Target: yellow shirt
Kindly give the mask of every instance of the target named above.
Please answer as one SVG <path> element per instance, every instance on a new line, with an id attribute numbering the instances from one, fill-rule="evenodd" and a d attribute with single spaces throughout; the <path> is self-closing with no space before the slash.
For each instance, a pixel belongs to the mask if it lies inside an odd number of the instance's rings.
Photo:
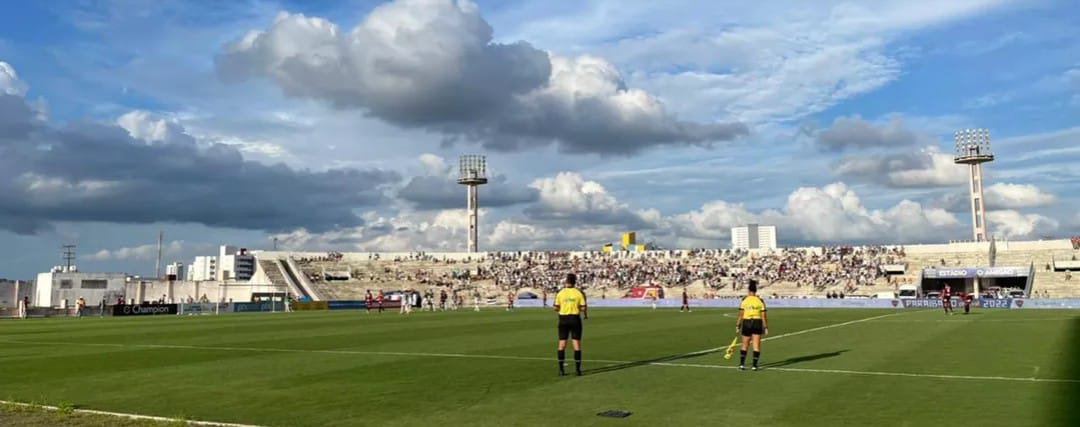
<path id="1" fill-rule="evenodd" d="M 558 306 L 559 310 L 558 311 L 559 315 L 576 315 L 580 314 L 580 307 L 586 306 L 586 300 L 584 295 L 576 288 L 564 288 L 556 295 L 554 303 Z"/>
<path id="2" fill-rule="evenodd" d="M 748 296 L 744 298 L 740 304 L 739 309 L 742 313 L 743 319 L 761 319 L 763 314 L 766 310 L 764 302 L 756 296 Z"/>

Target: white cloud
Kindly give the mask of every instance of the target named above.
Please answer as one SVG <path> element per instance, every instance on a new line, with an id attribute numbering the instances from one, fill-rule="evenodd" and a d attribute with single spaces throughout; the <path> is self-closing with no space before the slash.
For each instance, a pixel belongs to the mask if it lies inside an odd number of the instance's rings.
<path id="1" fill-rule="evenodd" d="M 1026 214 L 1013 210 L 1000 210 L 987 212 L 987 220 L 990 226 L 989 233 L 995 236 L 1011 239 L 1034 238 L 1040 238 L 1048 235 L 1052 235 L 1058 230 L 1059 224 L 1056 220 L 1037 214 Z"/>
<path id="2" fill-rule="evenodd" d="M 174 144 L 178 143 L 187 144 L 195 144 L 195 139 L 184 130 L 183 126 L 176 121 L 163 118 L 150 112 L 139 110 L 135 110 L 124 114 L 116 120 L 117 125 L 124 129 L 134 138 L 151 144 L 156 143 Z"/>
<path id="3" fill-rule="evenodd" d="M 480 15 L 477 6 L 468 0 L 399 0 L 376 7 L 360 24 L 348 31 L 325 19 L 281 12 L 267 31 L 253 31 L 225 46 L 215 61 L 220 77 L 231 82 L 265 77 L 277 84 L 288 96 L 318 99 L 340 109 L 358 109 L 399 126 L 429 130 L 466 141 L 477 142 L 492 150 L 512 151 L 537 146 L 555 145 L 567 153 L 629 154 L 660 145 L 707 145 L 747 134 L 746 126 L 738 123 L 694 123 L 677 120 L 658 99 L 641 90 L 628 88 L 620 73 L 609 62 L 590 56 L 566 58 L 537 49 L 524 42 L 504 44 L 492 42 L 493 30 Z"/>
<path id="4" fill-rule="evenodd" d="M 24 82 L 20 80 L 14 68 L 8 63 L 0 60 L 0 94 L 15 95 L 13 96 L 24 97 L 28 89 L 28 85 Z"/>
<path id="5" fill-rule="evenodd" d="M 1004 4 L 1001 0 L 953 2 L 927 7 L 917 2 L 893 1 L 865 2 L 825 1 L 805 2 L 730 2 L 707 7 L 696 1 L 674 1 L 652 4 L 601 1 L 580 16 L 558 17 L 528 23 L 518 34 L 543 46 L 574 46 L 582 50 L 599 51 L 620 65 L 637 71 L 630 80 L 669 100 L 678 100 L 674 107 L 678 113 L 692 117 L 732 116 L 744 122 L 757 123 L 792 120 L 824 110 L 844 100 L 873 91 L 899 78 L 903 65 L 894 43 L 906 34 L 935 25 L 966 19 Z"/>
<path id="6" fill-rule="evenodd" d="M 596 224 L 619 225 L 636 228 L 652 228 L 660 216 L 658 212 L 651 210 L 633 210 L 626 204 L 619 201 L 598 182 L 585 180 L 579 173 L 562 172 L 553 177 L 536 179 L 530 186 L 539 192 L 539 200 L 524 211 L 530 219 L 542 221 L 557 221 L 563 224 Z"/>
<path id="7" fill-rule="evenodd" d="M 1016 184 L 1006 183 L 997 183 L 985 188 L 986 205 L 990 209 L 1010 209 L 1047 206 L 1053 204 L 1056 200 L 1055 196 L 1044 191 L 1033 185 Z"/>
<path id="8" fill-rule="evenodd" d="M 88 259 L 96 261 L 103 261 L 118 260 L 122 261 L 143 260 L 152 260 L 156 258 L 157 254 L 157 245 L 152 244 L 132 247 L 123 247 L 115 249 L 103 249 L 87 257 Z M 163 256 L 174 256 L 183 253 L 185 246 L 184 241 L 172 241 L 162 246 L 162 252 Z"/>
<path id="9" fill-rule="evenodd" d="M 512 217 L 489 223 L 481 222 L 482 249 L 495 250 L 525 250 L 597 249 L 603 244 L 617 241 L 620 233 L 637 230 L 641 240 L 655 242 L 668 247 L 726 247 L 729 241 L 731 227 L 753 223 L 778 226 L 782 244 L 839 243 L 906 243 L 944 240 L 962 235 L 964 228 L 952 214 L 943 209 L 925 207 L 908 199 L 886 209 L 870 209 L 863 205 L 858 194 L 841 182 L 818 188 L 800 188 L 792 192 L 782 209 L 753 212 L 740 205 L 718 200 L 705 203 L 701 208 L 688 212 L 665 216 L 654 210 L 637 210 L 618 200 L 598 183 L 584 180 L 575 174 L 563 173 L 553 177 L 536 180 L 535 186 L 541 195 L 540 199 L 527 209 L 524 217 Z M 393 218 L 366 216 L 366 226 L 322 234 L 312 234 L 302 231 L 278 238 L 292 247 L 350 250 L 463 250 L 466 229 L 464 210 L 447 210 L 435 212 L 407 212 Z M 536 212 L 544 212 L 537 219 Z"/>

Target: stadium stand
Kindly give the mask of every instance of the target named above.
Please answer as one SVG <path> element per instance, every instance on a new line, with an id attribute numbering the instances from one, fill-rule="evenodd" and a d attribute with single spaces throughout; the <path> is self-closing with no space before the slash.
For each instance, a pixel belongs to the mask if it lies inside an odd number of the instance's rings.
<path id="1" fill-rule="evenodd" d="M 749 277 L 761 281 L 761 293 L 769 297 L 819 297 L 839 295 L 862 297 L 897 291 L 902 284 L 919 284 L 924 269 L 997 266 L 1034 267 L 1033 297 L 1059 297 L 1080 295 L 1080 288 L 1072 278 L 1080 264 L 1073 264 L 1078 253 L 1077 239 L 1022 242 L 958 242 L 934 245 L 793 248 L 775 251 L 685 250 L 604 253 L 598 252 L 378 253 L 314 253 L 260 252 L 256 254 L 271 280 L 308 295 L 331 300 L 362 299 L 366 291 L 425 290 L 479 291 L 486 299 L 504 301 L 508 292 L 542 294 L 555 292 L 566 272 L 577 272 L 581 286 L 591 294 L 609 298 L 620 297 L 639 286 L 660 286 L 670 299 L 685 289 L 695 298 L 735 297 L 744 294 L 743 285 Z M 296 272 L 294 279 L 287 278 L 287 267 Z"/>

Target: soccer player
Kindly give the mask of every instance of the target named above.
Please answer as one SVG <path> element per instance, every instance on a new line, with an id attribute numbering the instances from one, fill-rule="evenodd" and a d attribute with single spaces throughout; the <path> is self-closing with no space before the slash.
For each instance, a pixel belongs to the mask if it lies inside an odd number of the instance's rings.
<path id="1" fill-rule="evenodd" d="M 370 314 L 371 311 L 374 307 L 374 298 L 372 294 L 370 289 L 366 291 L 365 301 L 365 305 L 366 313 Z"/>
<path id="2" fill-rule="evenodd" d="M 379 313 L 383 312 L 384 309 L 383 304 L 385 300 L 385 296 L 383 291 L 379 290 L 377 295 L 376 298 L 376 302 L 377 308 Z"/>
<path id="3" fill-rule="evenodd" d="M 446 291 L 447 290 L 443 289 L 440 294 L 440 311 L 446 311 L 447 309 L 447 300 L 448 296 Z"/>
<path id="4" fill-rule="evenodd" d="M 970 313 L 970 308 L 973 301 L 973 296 L 971 293 L 961 294 L 964 306 L 964 313 L 965 315 Z"/>
<path id="5" fill-rule="evenodd" d="M 474 311 L 479 313 L 480 309 L 480 305 L 481 295 L 478 290 L 474 290 Z"/>
<path id="6" fill-rule="evenodd" d="M 739 370 L 745 370 L 745 361 L 749 344 L 753 343 L 753 370 L 757 372 L 760 355 L 761 336 L 768 334 L 766 309 L 764 302 L 756 294 L 758 284 L 757 280 L 750 279 L 748 286 L 748 294 L 740 304 L 736 328 L 736 332 L 742 335 Z"/>
<path id="7" fill-rule="evenodd" d="M 28 296 L 24 296 L 23 300 L 19 302 L 19 318 L 24 319 L 28 317 L 28 311 L 30 302 Z"/>
<path id="8" fill-rule="evenodd" d="M 943 289 L 941 294 L 943 307 L 945 314 L 950 315 L 952 314 L 951 295 L 951 288 L 947 283 Z"/>
<path id="9" fill-rule="evenodd" d="M 575 274 L 569 273 L 566 278 L 565 287 L 556 294 L 554 302 L 554 310 L 559 314 L 558 327 L 558 348 L 557 352 L 559 372 L 559 376 L 565 376 L 565 351 L 567 340 L 571 338 L 574 350 L 575 370 L 577 376 L 582 376 L 581 365 L 581 343 L 583 327 L 582 322 L 582 315 L 587 320 L 587 303 L 585 297 L 579 290 L 575 288 L 577 279 Z"/>
<path id="10" fill-rule="evenodd" d="M 688 302 L 688 294 L 685 288 L 684 287 L 682 294 L 682 305 L 680 309 L 680 312 L 684 311 L 689 312 L 691 311 Z"/>
<path id="11" fill-rule="evenodd" d="M 514 299 L 515 297 L 513 292 L 509 292 L 511 293 L 508 293 L 508 304 L 506 310 L 507 311 L 512 311 L 514 308 Z"/>
<path id="12" fill-rule="evenodd" d="M 654 311 L 657 307 L 657 303 L 658 297 L 657 293 L 653 292 L 650 297 L 651 301 L 652 308 Z"/>

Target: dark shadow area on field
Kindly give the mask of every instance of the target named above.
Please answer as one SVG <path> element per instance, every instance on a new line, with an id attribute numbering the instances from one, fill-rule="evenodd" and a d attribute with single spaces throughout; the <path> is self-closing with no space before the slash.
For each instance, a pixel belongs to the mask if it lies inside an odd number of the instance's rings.
<path id="1" fill-rule="evenodd" d="M 684 359 L 697 357 L 723 351 L 723 349 L 716 349 L 714 350 L 704 351 L 667 356 L 653 359 L 635 361 L 596 368 L 582 370 L 583 374 L 589 375 L 615 371 L 647 365 L 657 363 L 665 363 Z M 587 359 L 584 363 L 588 363 Z"/>
<path id="2" fill-rule="evenodd" d="M 777 367 L 783 367 L 801 363 L 834 357 L 838 356 L 851 350 L 846 349 L 837 351 L 804 356 L 795 357 L 780 361 L 768 363 L 761 365 L 762 368 Z"/>
<path id="3" fill-rule="evenodd" d="M 1080 382 L 1062 383 L 1055 404 L 1056 408 L 1052 408 L 1048 413 L 1060 413 L 1060 423 L 1052 422 L 1046 425 L 1080 426 L 1080 388 Z M 1067 365 L 1065 378 L 1073 380 L 1080 380 L 1080 316 L 1073 319 L 1065 341 L 1069 347 L 1064 351 L 1062 363 Z"/>

